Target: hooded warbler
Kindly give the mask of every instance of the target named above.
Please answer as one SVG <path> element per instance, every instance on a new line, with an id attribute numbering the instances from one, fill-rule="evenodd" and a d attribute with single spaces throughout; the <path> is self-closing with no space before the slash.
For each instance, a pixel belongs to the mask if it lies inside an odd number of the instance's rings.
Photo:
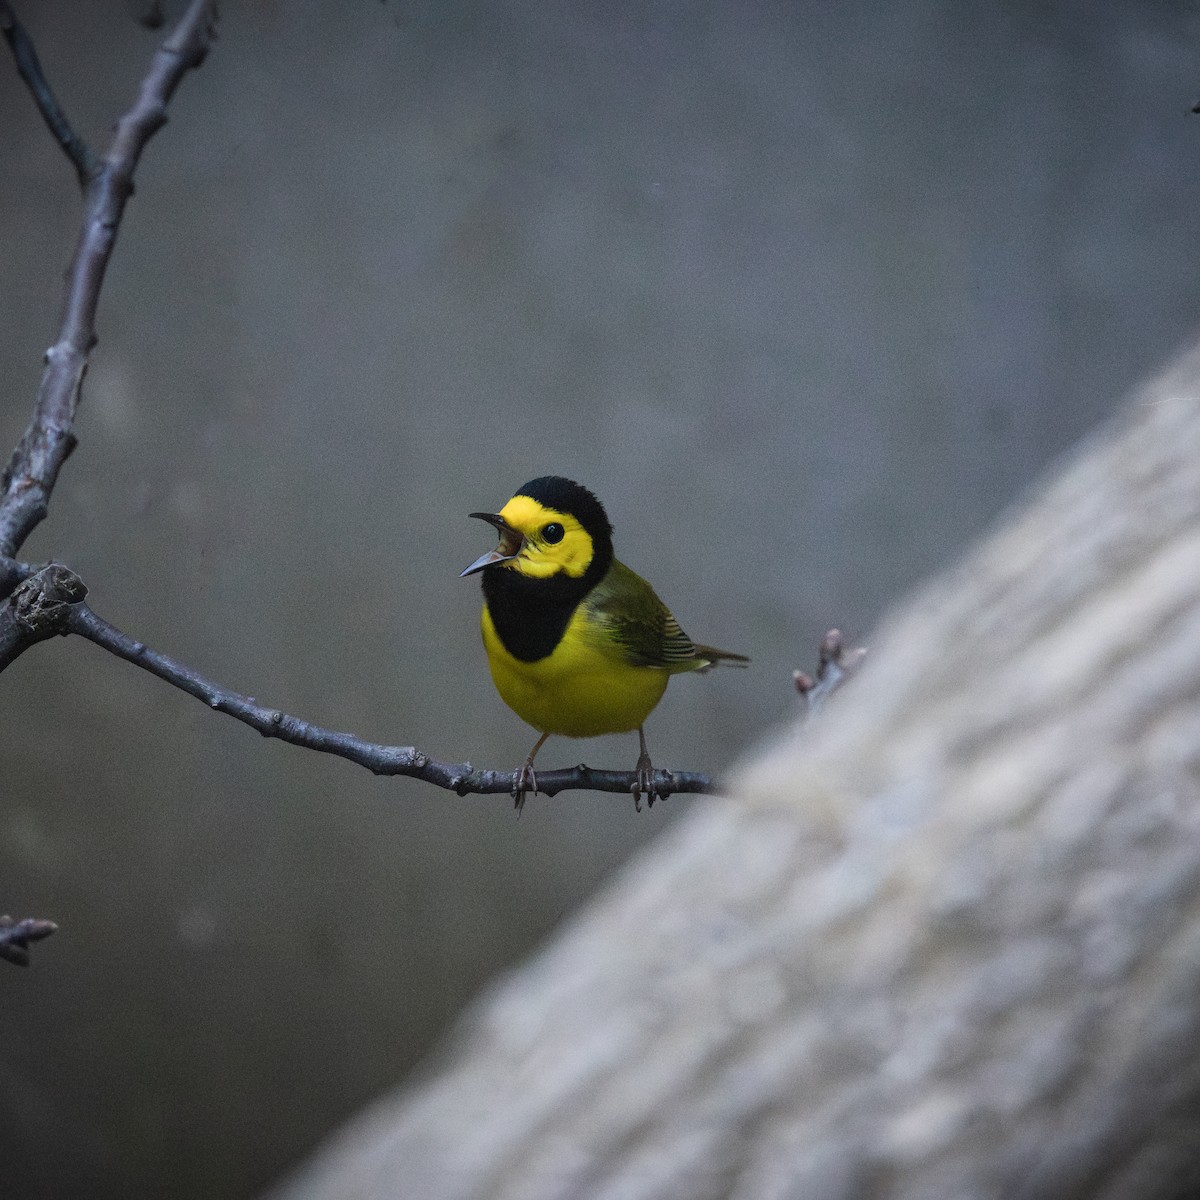
<path id="1" fill-rule="evenodd" d="M 600 501 L 586 488 L 560 476 L 543 476 L 524 484 L 499 512 L 469 514 L 494 526 L 500 535 L 499 545 L 473 562 L 461 576 L 482 573 L 483 606 L 480 624 L 493 682 L 507 706 L 542 735 L 514 776 L 515 803 L 520 811 L 527 791 L 537 791 L 534 758 L 551 733 L 582 738 L 637 729 L 640 743 L 633 794 L 638 810 L 643 792 L 654 803 L 653 772 L 642 723 L 662 698 L 670 675 L 704 670 L 718 663 L 746 664 L 746 657 L 692 642 L 648 583 L 614 557 L 611 525 Z"/>

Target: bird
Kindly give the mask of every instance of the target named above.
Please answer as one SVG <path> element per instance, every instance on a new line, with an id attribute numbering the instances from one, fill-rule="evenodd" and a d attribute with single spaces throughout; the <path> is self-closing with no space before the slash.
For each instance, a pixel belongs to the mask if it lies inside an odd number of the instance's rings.
<path id="1" fill-rule="evenodd" d="M 468 514 L 495 527 L 500 543 L 468 566 L 459 577 L 482 575 L 481 631 L 492 680 L 504 703 L 541 734 L 521 767 L 514 772 L 513 796 L 519 813 L 529 792 L 538 790 L 533 760 L 551 734 L 579 738 L 637 730 L 640 746 L 632 787 L 637 812 L 644 793 L 652 806 L 656 793 L 643 724 L 662 698 L 671 675 L 705 670 L 717 664 L 746 665 L 747 657 L 692 642 L 649 583 L 614 556 L 611 524 L 602 503 L 585 487 L 561 476 L 545 475 L 524 483 L 499 511 Z"/>

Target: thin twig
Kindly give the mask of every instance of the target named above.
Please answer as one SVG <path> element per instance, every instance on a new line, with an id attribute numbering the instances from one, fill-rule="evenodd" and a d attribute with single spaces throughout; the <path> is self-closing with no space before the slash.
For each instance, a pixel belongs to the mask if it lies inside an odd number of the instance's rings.
<path id="1" fill-rule="evenodd" d="M 215 0 L 192 0 L 178 25 L 156 53 L 132 108 L 119 120 L 102 166 L 88 186 L 79 242 L 69 271 L 64 317 L 57 342 L 46 352 L 44 370 L 31 422 L 0 479 L 0 556 L 13 557 L 44 515 L 60 470 L 74 445 L 73 425 L 89 354 L 95 343 L 95 316 L 102 284 L 126 203 L 133 190 L 133 174 L 143 150 L 152 135 L 166 122 L 166 106 L 184 74 L 203 60 L 213 35 Z"/>
<path id="2" fill-rule="evenodd" d="M 412 746 L 396 746 L 365 742 L 351 734 L 325 729 L 213 683 L 188 667 L 125 635 L 82 603 L 74 603 L 65 612 L 64 631 L 80 635 L 116 655 L 148 671 L 206 704 L 250 726 L 263 736 L 277 738 L 298 746 L 346 758 L 378 775 L 399 775 L 420 779 L 464 796 L 468 794 L 513 794 L 515 772 L 473 768 L 470 763 L 449 763 L 435 760 Z M 636 772 L 599 770 L 583 766 L 537 773 L 538 792 L 550 796 L 570 789 L 630 794 L 636 781 Z M 673 793 L 709 793 L 715 788 L 710 777 L 701 773 L 655 771 L 655 790 L 661 799 Z"/>
<path id="3" fill-rule="evenodd" d="M 85 140 L 76 134 L 46 78 L 32 41 L 6 0 L 0 0 L 0 29 L 13 54 L 19 74 L 26 84 L 44 121 L 74 167 L 81 188 L 85 188 L 100 170 L 100 162 Z"/>
<path id="4" fill-rule="evenodd" d="M 22 966 L 29 966 L 29 944 L 43 939 L 54 933 L 58 927 L 54 922 L 36 918 L 28 918 L 17 920 L 3 914 L 0 918 L 0 959 Z"/>
<path id="5" fill-rule="evenodd" d="M 226 713 L 262 734 L 311 750 L 341 756 L 379 775 L 415 777 L 463 796 L 470 794 L 513 794 L 515 772 L 474 768 L 468 763 L 447 763 L 432 758 L 412 746 L 385 745 L 361 740 L 352 734 L 325 729 L 216 684 L 192 669 L 121 632 L 82 602 L 88 590 L 79 577 L 67 567 L 51 562 L 23 581 L 0 606 L 0 673 L 32 645 L 58 635 L 76 634 L 193 696 L 215 711 Z M 550 796 L 571 789 L 630 794 L 638 778 L 636 772 L 599 770 L 582 765 L 537 773 L 538 792 Z M 663 800 L 673 793 L 713 792 L 713 780 L 703 773 L 654 771 L 654 793 Z"/>
<path id="6" fill-rule="evenodd" d="M 470 763 L 447 763 L 432 758 L 412 746 L 386 745 L 364 741 L 351 734 L 322 728 L 214 683 L 187 666 L 126 635 L 81 602 L 88 589 L 72 570 L 52 562 L 25 579 L 0 606 L 0 672 L 35 643 L 57 636 L 74 633 L 197 698 L 212 709 L 234 717 L 263 735 L 319 752 L 341 756 L 379 775 L 400 775 L 420 779 L 464 796 L 470 794 L 514 794 L 514 771 L 473 768 Z M 638 778 L 636 772 L 599 770 L 582 765 L 537 773 L 538 792 L 550 796 L 571 789 L 630 794 Z M 655 771 L 654 792 L 663 799 L 674 793 L 713 792 L 713 780 L 703 773 Z"/>
<path id="7" fill-rule="evenodd" d="M 826 632 L 820 644 L 817 674 L 815 678 L 799 670 L 793 671 L 793 681 L 797 690 L 805 699 L 808 717 L 814 716 L 828 700 L 856 671 L 867 654 L 866 647 L 847 647 L 840 630 L 834 628 Z"/>

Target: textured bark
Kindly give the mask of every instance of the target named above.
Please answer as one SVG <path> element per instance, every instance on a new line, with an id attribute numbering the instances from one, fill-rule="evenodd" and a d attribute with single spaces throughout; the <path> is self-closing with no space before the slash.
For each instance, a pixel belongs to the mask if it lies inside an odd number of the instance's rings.
<path id="1" fill-rule="evenodd" d="M 411 1197 L 433 1200 L 645 1200 L 1040 1197 L 1170 1197 L 1200 1192 L 1200 353 L 1193 353 L 1142 395 L 971 556 L 912 600 L 878 635 L 862 673 L 809 728 L 792 730 L 731 776 L 733 798 L 700 804 L 530 962 L 482 998 L 431 1075 L 360 1117 L 277 1195 L 292 1200 Z"/>

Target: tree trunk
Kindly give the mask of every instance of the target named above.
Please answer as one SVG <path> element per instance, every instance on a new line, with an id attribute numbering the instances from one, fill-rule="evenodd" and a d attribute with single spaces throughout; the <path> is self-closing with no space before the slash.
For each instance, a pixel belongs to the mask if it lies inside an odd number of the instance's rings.
<path id="1" fill-rule="evenodd" d="M 424 1200 L 792 1200 L 1183 1197 L 1200 1190 L 1200 352 L 1193 352 L 1147 390 L 968 558 L 915 597 L 878 632 L 865 667 L 813 724 L 792 730 L 729 776 L 731 798 L 700 803 L 534 958 L 480 1000 L 431 1074 L 357 1119 L 276 1195 L 282 1200 L 412 1197 Z"/>

